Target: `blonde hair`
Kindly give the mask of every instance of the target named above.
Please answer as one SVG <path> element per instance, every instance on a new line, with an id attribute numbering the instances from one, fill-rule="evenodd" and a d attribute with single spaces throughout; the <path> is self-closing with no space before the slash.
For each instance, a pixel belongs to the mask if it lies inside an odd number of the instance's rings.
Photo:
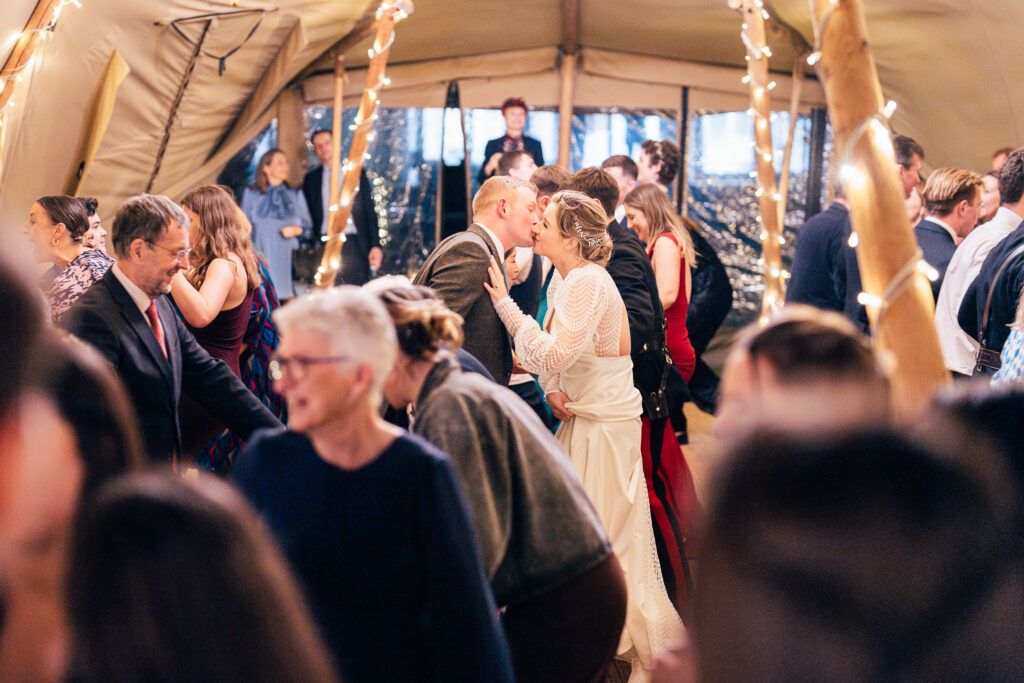
<path id="1" fill-rule="evenodd" d="M 640 211 L 646 219 L 648 230 L 647 246 L 651 247 L 659 236 L 668 233 L 674 236 L 679 246 L 682 257 L 690 268 L 696 267 L 696 256 L 692 238 L 682 219 L 674 210 L 666 194 L 655 183 L 644 183 L 637 186 L 624 197 L 624 205 Z"/>
<path id="2" fill-rule="evenodd" d="M 950 214 L 961 201 L 972 201 L 982 183 L 980 175 L 971 171 L 949 168 L 941 168 L 934 171 L 928 178 L 922 194 L 927 212 L 932 215 L 941 216 Z"/>
<path id="3" fill-rule="evenodd" d="M 536 195 L 538 187 L 532 182 L 505 176 L 493 176 L 483 183 L 473 199 L 472 208 L 474 216 L 481 216 L 496 205 L 498 200 L 503 197 L 510 198 L 514 190 L 523 187 L 530 189 Z"/>
<path id="4" fill-rule="evenodd" d="M 556 206 L 556 224 L 562 237 L 576 241 L 576 258 L 605 266 L 610 258 L 613 245 L 607 233 L 608 218 L 600 202 L 579 191 L 571 190 L 562 190 L 552 196 L 550 206 Z"/>
<path id="5" fill-rule="evenodd" d="M 406 356 L 419 360 L 431 360 L 436 353 L 443 350 L 453 351 L 460 347 L 464 338 L 462 317 L 446 307 L 439 294 L 430 288 L 411 284 L 405 277 L 393 277 L 370 282 L 363 288 L 381 299 L 395 326 L 399 350 Z"/>

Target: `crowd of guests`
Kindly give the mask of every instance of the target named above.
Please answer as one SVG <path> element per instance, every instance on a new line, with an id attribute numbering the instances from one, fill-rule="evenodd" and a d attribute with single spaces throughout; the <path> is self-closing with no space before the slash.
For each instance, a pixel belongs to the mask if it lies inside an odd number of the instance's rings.
<path id="1" fill-rule="evenodd" d="M 483 181 L 472 202 L 472 225 L 439 244 L 415 277 L 370 278 L 380 264 L 379 243 L 353 249 L 351 284 L 301 294 L 292 287 L 291 252 L 326 235 L 332 187 L 324 169 L 301 190 L 288 186 L 288 159 L 277 149 L 265 155 L 239 206 L 225 187 L 203 185 L 179 200 L 140 194 L 118 207 L 106 235 L 93 200 L 44 196 L 32 205 L 25 231 L 37 260 L 54 266 L 37 285 L 19 264 L 0 265 L 0 544 L 0 672 L 14 680 L 604 681 L 861 680 L 865 679 L 1012 680 L 1024 677 L 1020 530 L 1024 524 L 1024 458 L 1018 437 L 1024 389 L 971 382 L 942 397 L 907 430 L 893 418 L 888 378 L 865 333 L 868 317 L 855 306 L 859 280 L 843 198 L 799 233 L 792 299 L 814 291 L 816 307 L 796 303 L 740 332 L 720 379 L 699 359 L 732 304 L 725 271 L 696 224 L 675 212 L 667 194 L 679 167 L 679 150 L 669 141 L 645 141 L 637 162 L 621 155 L 573 174 L 541 162 L 539 144 L 524 135 L 526 103 L 510 99 L 503 108 L 509 132 L 489 145 Z M 1024 192 L 1024 150 L 1010 151 L 997 179 L 1001 204 L 978 229 L 981 176 L 946 168 L 931 174 L 922 194 L 928 217 L 918 229 L 926 260 L 937 247 L 929 239 L 963 233 L 937 295 L 942 302 L 965 245 L 977 278 L 962 285 L 962 302 L 1016 282 L 1015 210 Z M 708 500 L 699 501 L 687 458 L 682 404 L 692 399 L 716 412 L 721 461 Z M 896 138 L 900 177 L 911 198 L 924 152 L 910 139 Z M 994 343 L 988 318 L 1017 291 L 986 296 L 982 351 Z M 330 141 L 319 130 L 310 142 L 326 164 Z M 1024 345 L 1018 323 L 1003 346 Z"/>

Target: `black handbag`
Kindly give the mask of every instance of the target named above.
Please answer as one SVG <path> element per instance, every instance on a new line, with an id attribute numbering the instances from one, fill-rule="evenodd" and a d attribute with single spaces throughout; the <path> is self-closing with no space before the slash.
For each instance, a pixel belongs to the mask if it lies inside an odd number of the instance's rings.
<path id="1" fill-rule="evenodd" d="M 988 329 L 991 299 L 1001 276 L 1011 260 L 1024 252 L 1024 245 L 1021 245 L 1007 256 L 998 269 L 993 279 L 988 292 L 984 309 L 981 328 L 979 332 L 979 339 L 980 347 L 977 353 L 974 375 L 992 375 L 1001 368 L 1001 351 L 988 347 Z"/>

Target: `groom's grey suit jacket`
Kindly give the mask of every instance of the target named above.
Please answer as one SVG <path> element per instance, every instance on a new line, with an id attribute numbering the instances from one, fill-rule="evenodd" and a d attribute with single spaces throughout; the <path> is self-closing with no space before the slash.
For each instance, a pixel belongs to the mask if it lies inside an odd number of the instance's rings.
<path id="1" fill-rule="evenodd" d="M 438 292 L 448 307 L 464 319 L 463 329 L 465 338 L 463 348 L 481 362 L 499 384 L 507 385 L 512 371 L 512 348 L 506 328 L 496 313 L 484 283 L 489 281 L 489 258 L 493 257 L 504 272 L 504 255 L 499 253 L 495 244 L 479 224 L 473 224 L 467 230 L 448 237 L 437 246 L 415 277 L 415 284 L 428 286 Z"/>

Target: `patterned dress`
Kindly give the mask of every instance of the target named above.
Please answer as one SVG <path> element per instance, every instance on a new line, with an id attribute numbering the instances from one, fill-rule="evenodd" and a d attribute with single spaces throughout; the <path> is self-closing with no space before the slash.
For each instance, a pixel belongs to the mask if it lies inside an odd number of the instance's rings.
<path id="1" fill-rule="evenodd" d="M 97 249 L 87 249 L 70 262 L 67 267 L 56 276 L 45 292 L 50 309 L 52 321 L 58 324 L 77 299 L 97 281 L 101 279 L 115 262 L 107 253 Z"/>

